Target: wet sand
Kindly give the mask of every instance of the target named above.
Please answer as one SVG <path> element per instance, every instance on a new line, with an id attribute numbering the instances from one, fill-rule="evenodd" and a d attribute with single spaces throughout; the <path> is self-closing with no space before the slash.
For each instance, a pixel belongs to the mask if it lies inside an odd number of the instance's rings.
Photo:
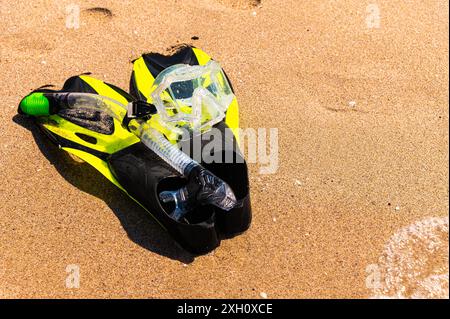
<path id="1" fill-rule="evenodd" d="M 0 298 L 105 297 L 175 297 L 260 298 L 262 292 L 270 298 L 448 297 L 448 21 L 448 3 L 444 1 L 376 1 L 377 8 L 360 1 L 195 0 L 191 1 L 76 1 L 81 10 L 79 29 L 66 29 L 67 7 L 75 1 L 36 1 L 32 3 L 3 0 L 0 6 L 1 123 L 0 138 Z M 46 84 L 61 86 L 68 77 L 85 72 L 126 89 L 132 68 L 130 61 L 144 52 L 167 52 L 169 47 L 186 42 L 203 49 L 223 65 L 234 87 L 240 104 L 242 128 L 279 128 L 279 168 L 276 174 L 260 175 L 258 164 L 250 165 L 251 189 L 254 219 L 251 229 L 243 235 L 223 242 L 212 254 L 195 258 L 176 246 L 171 238 L 135 204 L 87 164 L 77 164 L 47 141 L 31 122 L 15 116 L 18 101 L 31 90 Z M 390 263 L 388 256 L 401 256 L 411 250 L 421 252 L 414 258 L 426 261 L 414 282 L 400 279 L 408 277 L 408 263 L 417 264 L 415 259 L 399 265 Z M 79 265 L 81 278 L 79 289 L 66 289 L 67 265 Z M 374 285 L 378 272 L 399 278 L 391 285 Z M 111 10 L 86 10 L 98 6 Z"/>

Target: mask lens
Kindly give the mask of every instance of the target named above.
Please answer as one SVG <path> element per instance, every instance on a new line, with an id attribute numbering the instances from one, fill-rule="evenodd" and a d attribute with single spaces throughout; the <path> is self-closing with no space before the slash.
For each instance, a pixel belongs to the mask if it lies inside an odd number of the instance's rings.
<path id="1" fill-rule="evenodd" d="M 154 82 L 158 84 L 152 95 L 155 104 L 164 119 L 171 122 L 181 122 L 188 123 L 193 129 L 200 129 L 207 126 L 211 126 L 222 120 L 228 107 L 232 102 L 234 95 L 223 72 L 217 62 L 211 61 L 203 66 L 176 65 L 160 73 Z"/>
<path id="2" fill-rule="evenodd" d="M 177 100 L 179 100 L 188 99 L 192 97 L 194 90 L 194 81 L 192 80 L 187 81 L 173 82 L 170 86 L 172 93 L 173 98 Z"/>

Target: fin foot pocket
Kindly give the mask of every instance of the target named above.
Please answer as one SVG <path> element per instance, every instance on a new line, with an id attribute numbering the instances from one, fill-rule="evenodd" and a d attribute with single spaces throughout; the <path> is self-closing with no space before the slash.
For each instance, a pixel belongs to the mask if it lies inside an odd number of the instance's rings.
<path id="1" fill-rule="evenodd" d="M 137 143 L 112 155 L 108 161 L 109 166 L 115 177 L 131 197 L 135 199 L 156 219 L 161 223 L 178 243 L 189 252 L 196 254 L 204 254 L 216 248 L 220 243 L 220 236 L 217 231 L 215 223 L 215 209 L 210 206 L 202 206 L 189 213 L 178 221 L 171 215 L 175 207 L 174 201 L 170 198 L 175 191 L 185 186 L 187 180 L 183 178 L 151 150 L 141 143 Z M 163 192 L 163 200 L 158 196 Z"/>

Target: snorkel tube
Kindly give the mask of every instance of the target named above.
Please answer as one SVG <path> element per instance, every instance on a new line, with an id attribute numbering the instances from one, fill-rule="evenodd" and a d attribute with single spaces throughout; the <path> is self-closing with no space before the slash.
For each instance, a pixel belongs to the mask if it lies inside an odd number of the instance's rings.
<path id="1" fill-rule="evenodd" d="M 164 191 L 159 194 L 159 198 L 165 203 L 174 202 L 175 208 L 171 215 L 177 221 L 181 219 L 198 205 L 213 205 L 226 211 L 230 210 L 238 204 L 233 191 L 228 184 L 188 156 L 175 145 L 171 144 L 161 133 L 149 125 L 147 121 L 151 115 L 156 113 L 156 109 L 150 104 L 140 101 L 135 101 L 125 105 L 108 97 L 87 93 L 70 93 L 66 92 L 50 93 L 41 93 L 35 92 L 24 98 L 19 105 L 19 109 L 22 113 L 35 116 L 41 116 L 57 114 L 67 109 L 82 109 L 103 112 L 116 119 L 143 142 L 149 148 L 180 174 L 188 179 L 187 185 L 175 191 Z"/>
<path id="2" fill-rule="evenodd" d="M 172 216 L 174 219 L 179 220 L 186 214 L 194 208 L 197 201 L 203 204 L 210 204 L 227 211 L 231 210 L 237 203 L 236 198 L 232 190 L 227 183 L 213 174 L 168 141 L 160 132 L 153 128 L 145 121 L 133 120 L 128 126 L 129 130 L 134 134 L 139 137 L 144 144 L 177 171 L 182 175 L 188 178 L 188 184 L 176 191 L 164 191 L 159 194 L 160 199 L 165 203 L 174 202 L 175 206 Z"/>

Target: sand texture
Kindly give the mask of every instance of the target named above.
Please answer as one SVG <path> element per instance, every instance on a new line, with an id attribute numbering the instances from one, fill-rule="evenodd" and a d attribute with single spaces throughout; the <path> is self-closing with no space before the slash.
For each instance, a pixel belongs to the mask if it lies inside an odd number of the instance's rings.
<path id="1" fill-rule="evenodd" d="M 153 0 L 121 1 L 57 0 L 22 1 L 0 0 L 1 131 L 0 156 L 0 298 L 156 297 L 279 298 L 375 298 L 448 297 L 448 170 L 449 166 L 448 1 L 439 0 L 316 1 L 234 0 Z M 128 90 L 132 60 L 149 51 L 165 53 L 182 42 L 198 46 L 220 61 L 233 84 L 240 106 L 242 128 L 279 128 L 279 168 L 275 174 L 259 174 L 259 164 L 249 165 L 254 224 L 248 232 L 234 239 L 224 240 L 218 249 L 207 255 L 195 258 L 181 249 L 141 208 L 87 164 L 76 163 L 46 140 L 30 121 L 16 115 L 18 101 L 31 90 L 46 84 L 61 86 L 66 78 L 85 72 Z M 80 288 L 66 288 L 72 265 L 79 267 Z M 72 4 L 80 6 L 79 28 L 67 28 L 68 17 L 73 11 Z"/>

